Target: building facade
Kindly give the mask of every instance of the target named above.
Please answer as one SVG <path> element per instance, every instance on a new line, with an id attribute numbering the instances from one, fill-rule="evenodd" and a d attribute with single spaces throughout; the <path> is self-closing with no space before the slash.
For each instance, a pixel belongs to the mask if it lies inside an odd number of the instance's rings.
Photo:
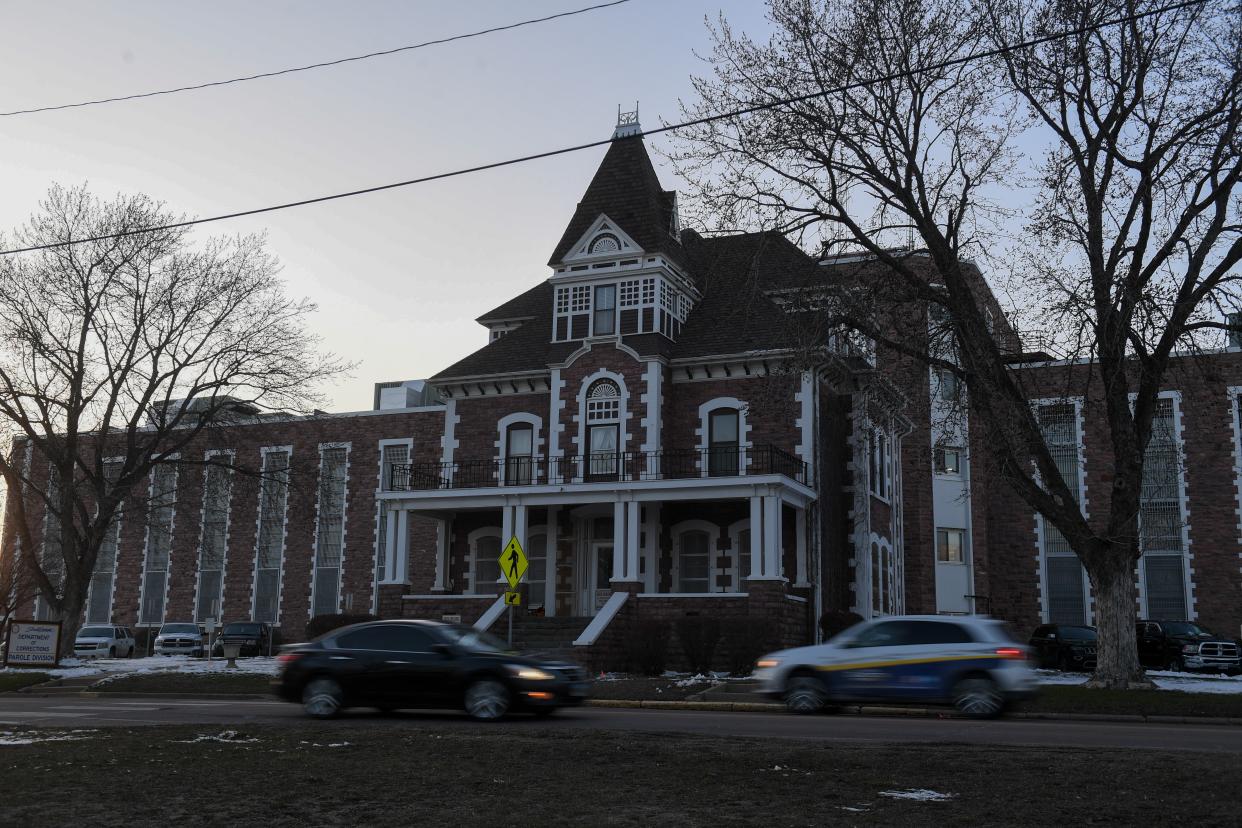
<path id="1" fill-rule="evenodd" d="M 822 613 L 992 613 L 1026 631 L 1042 621 L 1091 622 L 1091 594 L 1081 567 L 1052 528 L 1044 527 L 990 471 L 953 378 L 859 340 L 835 335 L 811 350 L 783 295 L 812 286 L 843 285 L 873 263 L 842 259 L 817 261 L 778 234 L 705 237 L 679 227 L 676 194 L 662 188 L 635 125 L 622 124 L 548 260 L 549 277 L 479 318 L 487 344 L 424 382 L 377 384 L 373 411 L 295 418 L 265 417 L 214 431 L 185 455 L 202 462 L 219 455 L 258 474 L 240 474 L 213 463 L 158 469 L 142 508 L 127 510 L 100 552 L 85 619 L 151 627 L 170 620 L 263 620 L 278 626 L 285 641 L 299 638 L 313 616 L 345 612 L 453 620 L 494 628 L 502 618 L 505 580 L 497 558 L 509 538 L 517 537 L 530 561 L 518 612 L 519 638 L 574 650 L 596 663 L 624 663 L 625 639 L 649 620 L 674 630 L 683 618 L 712 619 L 733 629 L 755 629 L 764 648 L 814 641 Z M 1152 447 L 1144 504 L 1144 558 L 1137 573 L 1142 615 L 1203 619 L 1225 632 L 1242 623 L 1242 356 L 1228 351 L 1175 375 Z M 1055 455 L 1090 515 L 1109 473 L 1094 453 L 1105 443 L 1093 402 L 1051 393 L 1078 367 L 1016 360 Z M 911 336 L 930 340 L 926 312 L 907 321 Z M 1007 324 L 980 274 L 980 292 L 999 326 Z M 37 554 L 55 561 L 58 540 L 48 531 Z M 33 485 L 51 485 L 32 457 Z M 5 554 L 22 554 L 10 530 Z"/>

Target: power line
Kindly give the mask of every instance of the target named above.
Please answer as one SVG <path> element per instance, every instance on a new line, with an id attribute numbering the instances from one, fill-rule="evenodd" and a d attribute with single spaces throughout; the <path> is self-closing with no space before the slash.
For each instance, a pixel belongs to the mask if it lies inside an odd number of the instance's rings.
<path id="1" fill-rule="evenodd" d="M 916 75 L 993 57 L 1113 26 L 1130 23 L 1152 16 L 1204 4 L 1207 0 L 1185 0 L 1180 3 L 1117 18 L 943 61 L 922 67 L 861 80 L 803 95 L 779 99 L 748 107 L 637 132 L 634 137 L 644 137 L 742 116 Z M 299 207 L 441 180 L 562 155 L 611 144 L 614 140 L 610 138 L 396 182 L 371 187 L 246 210 L 50 244 L 0 250 L 0 256 L 58 248 L 157 231 L 175 229 Z"/>
<path id="2" fill-rule="evenodd" d="M 228 85 L 339 65 L 454 42 L 582 14 L 631 2 L 628 0 L 612 0 L 604 3 L 509 24 L 370 53 L 223 80 L 128 95 L 4 112 L 0 112 L 0 117 L 5 117 L 85 107 L 166 95 Z"/>

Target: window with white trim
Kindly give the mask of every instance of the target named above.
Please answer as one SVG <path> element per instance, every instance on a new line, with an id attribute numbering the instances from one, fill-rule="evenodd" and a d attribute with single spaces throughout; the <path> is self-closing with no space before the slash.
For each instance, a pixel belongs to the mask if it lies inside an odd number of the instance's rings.
<path id="1" fill-rule="evenodd" d="M 963 450 L 959 447 L 951 447 L 946 446 L 934 448 L 934 470 L 936 474 L 951 475 L 960 475 L 962 471 L 962 460 Z"/>
<path id="2" fill-rule="evenodd" d="M 87 602 L 86 621 L 93 624 L 108 624 L 111 620 L 111 606 L 118 548 L 122 521 L 122 511 L 119 506 L 106 529 L 98 550 L 94 569 L 91 578 Z M 122 470 L 123 462 L 118 460 L 105 460 L 103 468 L 109 490 L 114 486 Z"/>
<path id="3" fill-rule="evenodd" d="M 592 478 L 614 477 L 618 472 L 620 447 L 619 443 L 620 409 L 621 398 L 619 386 L 611 379 L 600 379 L 591 384 L 586 397 L 586 415 L 587 463 L 588 473 Z"/>
<path id="4" fill-rule="evenodd" d="M 1086 624 L 1086 604 L 1085 573 L 1080 561 L 1061 532 L 1039 515 L 1041 533 L 1048 623 Z M 1080 500 L 1080 439 L 1077 410 L 1072 402 L 1041 404 L 1037 410 L 1037 419 L 1048 450 L 1076 503 Z"/>
<path id="5" fill-rule="evenodd" d="M 142 600 L 138 623 L 153 625 L 161 624 L 164 619 L 166 594 L 167 590 L 178 472 L 176 467 L 171 465 L 159 465 L 152 471 L 142 589 Z"/>
<path id="6" fill-rule="evenodd" d="M 348 448 L 335 446 L 321 448 L 317 530 L 316 534 L 312 607 L 314 616 L 340 612 L 341 566 L 344 542 L 344 511 L 346 503 Z"/>
<path id="7" fill-rule="evenodd" d="M 616 334 L 616 284 L 596 285 L 594 292 L 594 305 L 592 313 L 592 336 L 604 336 Z"/>
<path id="8" fill-rule="evenodd" d="M 523 485 L 531 483 L 533 478 L 534 448 L 535 433 L 533 424 L 528 422 L 517 422 L 507 426 L 504 438 L 506 443 L 505 458 L 504 482 L 509 485 Z"/>
<path id="9" fill-rule="evenodd" d="M 740 413 L 738 409 L 725 407 L 712 410 L 708 414 L 708 470 L 710 476 L 734 476 L 740 473 Z"/>
<path id="10" fill-rule="evenodd" d="M 198 591 L 195 620 L 201 622 L 209 618 L 220 621 L 223 586 L 223 571 L 226 558 L 230 510 L 232 475 L 231 457 L 224 455 L 208 459 L 204 480 L 203 508 L 199 555 Z"/>
<path id="11" fill-rule="evenodd" d="M 966 533 L 964 529 L 950 528 L 936 528 L 936 539 L 937 561 L 941 563 L 966 563 Z"/>
<path id="12" fill-rule="evenodd" d="M 1185 577 L 1183 531 L 1184 522 L 1181 505 L 1181 466 L 1173 399 L 1163 398 L 1158 401 L 1152 424 L 1151 436 L 1145 451 L 1139 515 L 1139 529 L 1148 616 L 1154 618 L 1183 619 L 1188 617 Z"/>
<path id="13" fill-rule="evenodd" d="M 49 474 L 47 490 L 47 498 L 48 504 L 44 515 L 43 541 L 39 556 L 41 567 L 59 596 L 63 587 L 64 575 L 64 561 L 61 542 L 61 522 L 56 511 L 59 507 L 60 497 L 60 478 L 57 469 L 49 464 Z M 35 620 L 44 621 L 53 621 L 53 610 L 40 589 L 36 599 Z"/>
<path id="14" fill-rule="evenodd" d="M 470 578 L 470 593 L 475 594 L 495 594 L 497 583 L 501 576 L 499 558 L 502 548 L 500 529 L 494 526 L 473 531 L 468 538 L 471 565 Z"/>
<path id="15" fill-rule="evenodd" d="M 683 593 L 704 593 L 714 591 L 711 587 L 711 536 L 703 529 L 692 529 L 681 532 L 677 538 L 677 578 L 676 591 Z"/>
<path id="16" fill-rule="evenodd" d="M 274 624 L 278 622 L 280 598 L 280 574 L 285 542 L 288 483 L 290 452 L 286 450 L 264 451 L 261 475 L 254 595 L 252 618 L 256 621 Z"/>
<path id="17" fill-rule="evenodd" d="M 892 498 L 892 442 L 891 435 L 879 428 L 872 430 L 869 442 L 869 483 L 870 493 L 886 501 Z"/>

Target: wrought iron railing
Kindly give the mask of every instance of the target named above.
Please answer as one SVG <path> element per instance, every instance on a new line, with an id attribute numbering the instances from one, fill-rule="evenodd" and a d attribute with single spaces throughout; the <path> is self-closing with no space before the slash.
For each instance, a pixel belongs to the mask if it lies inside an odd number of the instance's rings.
<path id="1" fill-rule="evenodd" d="M 447 463 L 392 464 L 389 491 L 416 491 L 552 484 L 599 483 L 733 477 L 749 475 L 778 474 L 800 482 L 806 482 L 806 463 L 794 455 L 773 446 L 757 446 L 636 452 L 602 452 L 559 457 L 513 457 L 502 459 L 470 459 Z"/>

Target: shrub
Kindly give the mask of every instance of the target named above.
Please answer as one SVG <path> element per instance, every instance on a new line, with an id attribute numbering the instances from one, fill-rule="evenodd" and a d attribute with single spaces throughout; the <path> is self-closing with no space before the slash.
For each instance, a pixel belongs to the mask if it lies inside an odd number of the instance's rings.
<path id="1" fill-rule="evenodd" d="M 667 621 L 656 619 L 640 619 L 630 624 L 628 633 L 625 637 L 625 657 L 630 669 L 642 674 L 652 676 L 661 674 L 666 670 L 667 655 L 670 626 Z"/>
<path id="2" fill-rule="evenodd" d="M 717 644 L 720 638 L 720 623 L 716 618 L 707 616 L 685 616 L 677 619 L 677 630 L 690 670 L 693 674 L 708 673 L 711 668 Z"/>
<path id="3" fill-rule="evenodd" d="M 766 621 L 745 617 L 725 618 L 721 623 L 722 642 L 727 668 L 732 675 L 741 676 L 750 674 L 757 659 L 770 649 L 770 626 Z"/>
<path id="4" fill-rule="evenodd" d="M 313 617 L 309 622 L 306 629 L 306 638 L 312 640 L 338 628 L 361 622 L 377 620 L 376 616 L 368 614 L 345 614 L 324 614 Z"/>
<path id="5" fill-rule="evenodd" d="M 825 641 L 864 620 L 859 614 L 850 611 L 830 610 L 822 615 L 819 620 L 819 626 Z"/>

